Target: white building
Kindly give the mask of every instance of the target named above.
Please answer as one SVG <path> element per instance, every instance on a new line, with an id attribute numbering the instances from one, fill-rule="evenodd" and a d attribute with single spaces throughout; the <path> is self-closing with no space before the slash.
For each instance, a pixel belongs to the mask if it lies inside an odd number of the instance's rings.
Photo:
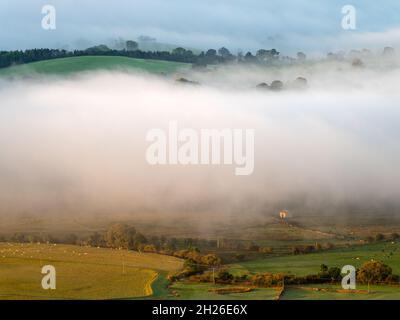
<path id="1" fill-rule="evenodd" d="M 282 219 L 286 219 L 288 217 L 289 213 L 287 210 L 282 210 L 281 212 L 280 210 L 279 217 Z"/>

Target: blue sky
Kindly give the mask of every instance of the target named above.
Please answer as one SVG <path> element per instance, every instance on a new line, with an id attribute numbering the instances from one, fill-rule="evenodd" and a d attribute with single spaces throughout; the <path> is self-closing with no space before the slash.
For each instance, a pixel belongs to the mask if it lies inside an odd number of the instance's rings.
<path id="1" fill-rule="evenodd" d="M 75 47 L 108 42 L 116 38 L 133 39 L 143 34 L 155 37 L 158 41 L 188 46 L 202 49 L 212 47 L 226 46 L 234 51 L 240 48 L 244 50 L 275 47 L 279 50 L 288 54 L 302 50 L 308 52 L 324 52 L 344 49 L 369 47 L 378 49 L 385 45 L 400 46 L 400 1 L 396 0 L 375 1 L 371 0 L 332 0 L 328 1 L 314 0 L 229 0 L 216 1 L 206 0 L 201 1 L 183 0 L 148 0 L 144 1 L 120 0 L 107 1 L 99 0 L 83 0 L 79 1 L 63 0 L 0 0 L 0 49 L 16 49 L 38 47 Z M 357 30 L 347 32 L 341 28 L 341 7 L 350 4 L 357 8 Z M 57 11 L 57 30 L 46 31 L 41 28 L 41 7 L 47 4 L 54 5 Z"/>

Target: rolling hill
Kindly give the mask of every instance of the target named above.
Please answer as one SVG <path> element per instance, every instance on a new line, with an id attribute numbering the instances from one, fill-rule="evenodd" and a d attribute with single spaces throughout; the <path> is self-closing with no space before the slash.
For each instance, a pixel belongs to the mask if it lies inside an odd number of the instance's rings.
<path id="1" fill-rule="evenodd" d="M 18 77 L 31 76 L 37 74 L 66 75 L 81 72 L 108 70 L 121 70 L 126 71 L 133 70 L 137 70 L 150 73 L 169 74 L 190 68 L 191 64 L 157 60 L 148 60 L 114 56 L 84 56 L 80 57 L 72 57 L 41 61 L 0 69 L 0 77 Z"/>
<path id="2" fill-rule="evenodd" d="M 156 279 L 164 276 L 169 272 L 181 269 L 183 264 L 181 260 L 174 257 L 149 253 L 141 253 L 130 251 L 69 245 L 0 243 L 0 299 L 97 299 L 134 298 L 150 296 L 154 293 L 152 286 Z M 42 275 L 41 268 L 45 265 L 53 265 L 56 269 L 56 290 L 44 290 L 41 286 Z"/>

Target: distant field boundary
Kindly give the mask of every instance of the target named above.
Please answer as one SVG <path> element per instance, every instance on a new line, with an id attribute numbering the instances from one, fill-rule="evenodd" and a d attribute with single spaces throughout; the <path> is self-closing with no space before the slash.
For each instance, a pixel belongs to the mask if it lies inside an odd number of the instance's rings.
<path id="1" fill-rule="evenodd" d="M 250 292 L 254 289 L 250 287 L 227 287 L 225 288 L 214 288 L 207 290 L 210 292 L 220 294 L 241 293 L 245 293 Z"/>

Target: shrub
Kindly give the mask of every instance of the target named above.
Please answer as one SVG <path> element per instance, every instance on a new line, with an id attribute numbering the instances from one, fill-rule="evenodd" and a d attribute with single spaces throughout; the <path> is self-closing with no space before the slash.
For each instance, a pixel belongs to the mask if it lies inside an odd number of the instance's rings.
<path id="1" fill-rule="evenodd" d="M 381 241 L 385 239 L 384 235 L 380 233 L 379 233 L 375 235 L 375 241 Z"/>
<path id="2" fill-rule="evenodd" d="M 357 280 L 361 282 L 362 283 L 377 283 L 386 281 L 392 274 L 392 270 L 390 267 L 383 263 L 378 261 L 371 261 L 364 263 L 358 271 L 357 274 Z"/>
<path id="3" fill-rule="evenodd" d="M 228 272 L 224 270 L 220 271 L 219 271 L 216 277 L 216 282 L 221 283 L 230 283 L 232 282 L 234 278 L 233 275 Z"/>

